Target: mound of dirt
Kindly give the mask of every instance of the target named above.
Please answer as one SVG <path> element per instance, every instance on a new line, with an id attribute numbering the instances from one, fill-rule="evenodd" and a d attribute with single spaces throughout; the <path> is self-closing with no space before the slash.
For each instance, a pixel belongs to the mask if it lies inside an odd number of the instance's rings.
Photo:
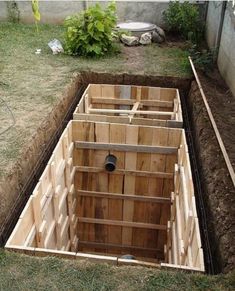
<path id="1" fill-rule="evenodd" d="M 213 129 L 210 122 L 199 90 L 197 84 L 193 81 L 187 102 L 191 120 L 196 150 L 198 155 L 198 161 L 201 181 L 203 185 L 204 202 L 207 214 L 210 239 L 214 264 L 217 272 L 227 272 L 233 269 L 235 265 L 235 247 L 234 243 L 235 231 L 235 190 L 220 149 Z M 218 73 L 209 76 L 199 74 L 203 89 L 207 98 L 229 156 L 232 164 L 235 165 L 235 151 L 234 147 L 235 141 L 235 129 L 234 125 L 235 113 L 235 100 Z"/>

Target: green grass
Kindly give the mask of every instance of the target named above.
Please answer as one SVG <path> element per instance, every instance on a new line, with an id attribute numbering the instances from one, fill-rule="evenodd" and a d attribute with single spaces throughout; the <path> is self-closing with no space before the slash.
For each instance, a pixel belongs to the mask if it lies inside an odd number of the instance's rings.
<path id="1" fill-rule="evenodd" d="M 64 87 L 68 84 L 74 73 L 84 70 L 115 73 L 122 72 L 160 75 L 189 77 L 190 70 L 184 66 L 184 62 L 187 62 L 187 57 L 185 52 L 178 48 L 161 48 L 156 45 L 134 48 L 125 48 L 121 45 L 121 53 L 115 56 L 109 56 L 98 59 L 94 59 L 76 58 L 62 54 L 53 56 L 47 43 L 54 38 L 59 39 L 63 41 L 64 30 L 62 26 L 44 25 L 39 25 L 39 34 L 37 34 L 36 29 L 34 25 L 30 25 L 6 23 L 0 23 L 0 95 L 6 100 L 13 111 L 16 118 L 16 126 L 5 134 L 0 136 L 0 178 L 12 167 L 20 154 L 20 151 L 35 131 L 40 123 L 51 110 L 60 97 Z M 39 55 L 35 55 L 35 50 L 40 47 L 43 52 Z M 10 117 L 6 116 L 6 123 L 10 123 Z"/>
<path id="2" fill-rule="evenodd" d="M 235 286 L 234 273 L 226 275 L 210 276 L 180 272 L 166 271 L 161 271 L 157 269 L 152 269 L 140 267 L 130 267 L 126 266 L 118 267 L 110 266 L 106 264 L 96 264 L 85 261 L 71 261 L 52 257 L 40 258 L 6 252 L 0 250 L 0 290 L 80 290 L 136 290 L 191 290 L 234 290 Z"/>
<path id="3" fill-rule="evenodd" d="M 39 25 L 39 33 L 36 32 L 36 27 L 32 25 L 5 23 L 0 23 L 0 96 L 7 102 L 15 116 L 16 122 L 15 126 L 5 133 L 0 135 L 0 199 L 2 202 L 0 205 L 7 212 L 10 204 L 9 193 L 5 193 L 4 187 L 5 177 L 8 175 L 13 178 L 11 187 L 14 189 L 14 185 L 15 171 L 11 171 L 25 150 L 33 136 L 37 131 L 40 125 L 45 119 L 62 96 L 65 87 L 70 81 L 74 74 L 86 70 L 100 72 L 145 74 L 150 72 L 156 75 L 183 76 L 188 76 L 188 74 L 181 65 L 176 54 L 180 53 L 180 49 L 169 49 L 171 56 L 167 56 L 165 49 L 157 46 L 130 48 L 122 46 L 120 54 L 97 59 L 76 58 L 62 54 L 58 55 L 53 55 L 47 43 L 54 38 L 59 39 L 63 41 L 64 30 L 62 26 L 44 25 Z M 11 124 L 11 118 L 4 105 L 0 99 L 0 133 Z M 36 48 L 41 48 L 43 52 L 39 55 L 35 55 Z M 159 58 L 162 64 L 153 67 L 154 63 L 159 63 Z M 20 176 L 20 164 L 18 164 L 19 174 Z M 4 203 L 9 200 L 9 205 Z M 4 214 L 0 213 L 0 218 Z"/>

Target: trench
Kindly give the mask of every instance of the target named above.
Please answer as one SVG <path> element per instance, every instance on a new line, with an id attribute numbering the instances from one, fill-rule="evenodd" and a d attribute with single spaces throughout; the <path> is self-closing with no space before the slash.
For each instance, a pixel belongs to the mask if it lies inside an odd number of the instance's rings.
<path id="1" fill-rule="evenodd" d="M 153 86 L 173 88 L 179 88 L 181 99 L 184 118 L 184 126 L 190 153 L 190 157 L 192 168 L 197 205 L 204 255 L 206 271 L 211 274 L 219 273 L 224 270 L 225 262 L 229 255 L 227 250 L 220 246 L 211 243 L 216 237 L 213 223 L 209 222 L 209 217 L 213 215 L 209 209 L 208 200 L 210 201 L 210 194 L 205 200 L 205 193 L 207 194 L 208 190 L 205 184 L 206 182 L 202 176 L 205 172 L 201 171 L 203 162 L 201 152 L 203 152 L 203 143 L 196 133 L 199 129 L 196 121 L 198 117 L 198 112 L 194 105 L 194 91 L 191 90 L 192 79 L 186 79 L 170 77 L 164 77 L 121 74 L 115 75 L 103 73 L 83 72 L 78 76 L 74 82 L 72 92 L 71 91 L 69 101 L 63 109 L 63 114 L 58 118 L 59 120 L 54 128 L 54 131 L 44 147 L 37 161 L 33 163 L 33 169 L 32 173 L 27 180 L 21 181 L 23 186 L 3 225 L 0 238 L 1 246 L 3 246 L 9 237 L 25 205 L 44 169 L 55 146 L 59 139 L 63 130 L 71 118 L 78 102 L 86 87 L 90 83 L 99 84 L 103 83 L 108 84 L 117 84 L 147 86 Z M 56 107 L 55 111 L 61 110 L 61 107 Z M 49 118 L 59 113 L 54 112 Z"/>

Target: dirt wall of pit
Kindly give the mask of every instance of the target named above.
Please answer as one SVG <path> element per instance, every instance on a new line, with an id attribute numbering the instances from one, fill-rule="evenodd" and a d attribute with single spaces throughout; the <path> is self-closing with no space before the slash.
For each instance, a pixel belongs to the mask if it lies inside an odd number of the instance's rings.
<path id="1" fill-rule="evenodd" d="M 59 127 L 64 126 L 61 123 L 64 118 L 64 116 L 70 106 L 79 87 L 81 85 L 80 78 L 74 78 L 71 82 L 65 89 L 61 97 L 49 114 L 42 122 L 20 153 L 17 161 L 10 171 L 0 182 L 0 246 L 3 246 L 16 222 L 20 213 L 24 206 L 30 194 L 25 191 L 35 186 L 39 177 L 39 171 L 42 171 L 45 165 L 39 164 L 43 157 L 48 154 L 47 151 L 51 151 L 53 148 L 53 143 L 51 149 L 48 145 L 52 142 L 52 137 L 54 137 L 54 143 L 57 138 L 55 135 Z"/>
<path id="2" fill-rule="evenodd" d="M 211 244 L 212 255 L 214 263 L 215 273 L 228 272 L 235 268 L 235 246 L 234 242 L 235 232 L 235 191 L 221 151 L 218 144 L 216 137 L 208 116 L 198 87 L 195 81 L 193 80 L 187 102 L 188 112 L 190 116 L 195 148 L 197 155 L 200 179 L 203 186 L 203 198 L 207 216 L 207 221 L 209 233 L 209 237 Z"/>

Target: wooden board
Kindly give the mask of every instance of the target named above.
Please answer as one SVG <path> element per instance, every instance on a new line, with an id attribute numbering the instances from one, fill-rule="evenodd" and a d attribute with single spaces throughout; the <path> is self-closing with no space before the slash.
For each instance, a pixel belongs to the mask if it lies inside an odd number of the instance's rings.
<path id="1" fill-rule="evenodd" d="M 111 120 L 117 123 L 142 124 L 152 124 L 173 127 L 182 127 L 183 122 L 182 117 L 181 105 L 178 90 L 170 88 L 162 88 L 141 86 L 123 85 L 90 84 L 88 88 L 84 93 L 78 106 L 74 113 L 74 119 L 80 119 L 85 117 L 81 116 L 85 113 L 90 120 L 105 121 Z"/>
<path id="2" fill-rule="evenodd" d="M 194 269 L 204 270 L 204 263 L 188 151 L 184 130 L 159 127 L 88 121 L 71 121 L 62 135 L 51 157 L 8 242 L 6 247 L 19 249 L 32 248 L 32 252 L 42 253 L 40 249 L 60 251 L 64 254 L 69 251 L 77 252 L 82 250 L 85 254 L 79 257 L 89 257 L 88 253 L 112 254 L 121 255 L 127 252 L 136 256 L 141 260 L 158 262 L 162 261 Z M 153 91 L 140 87 L 132 89 L 118 90 L 121 88 L 105 87 L 98 87 L 92 89 L 104 95 L 108 99 L 110 95 L 118 99 L 124 92 L 129 94 L 129 98 L 124 100 L 151 100 Z M 104 170 L 104 160 L 109 153 L 117 157 L 116 171 L 110 173 Z M 157 91 L 156 95 L 161 102 L 161 95 L 170 103 L 173 93 Z"/>

